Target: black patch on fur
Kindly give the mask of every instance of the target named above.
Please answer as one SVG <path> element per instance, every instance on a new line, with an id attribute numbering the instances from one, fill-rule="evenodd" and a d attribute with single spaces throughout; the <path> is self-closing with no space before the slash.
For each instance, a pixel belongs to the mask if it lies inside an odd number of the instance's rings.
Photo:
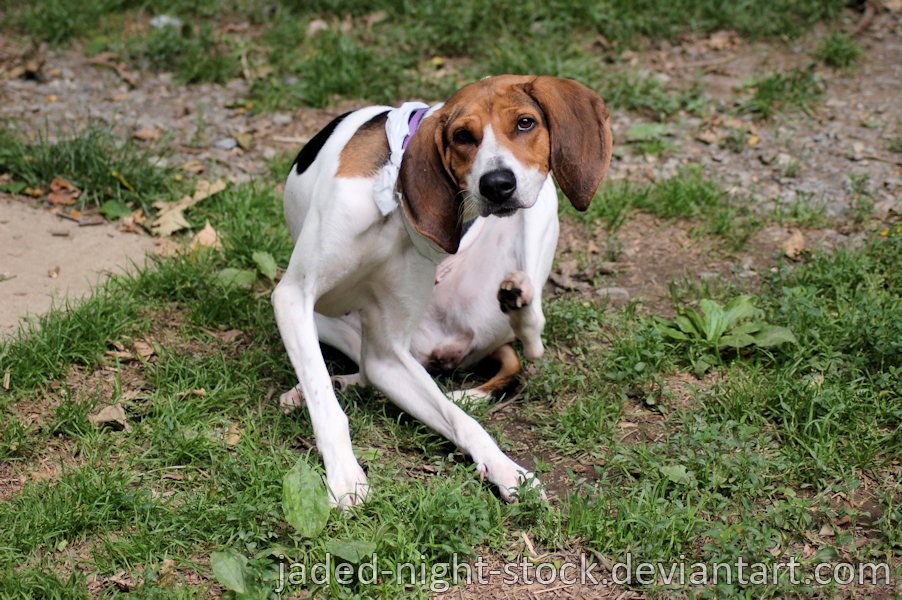
<path id="1" fill-rule="evenodd" d="M 302 174 L 307 170 L 317 157 L 318 153 L 329 138 L 337 126 L 351 113 L 349 112 L 336 118 L 327 125 L 319 132 L 301 149 L 292 166 L 298 175 Z"/>
<path id="2" fill-rule="evenodd" d="M 384 129 L 388 114 L 389 110 L 378 114 L 373 117 L 362 125 L 357 131 L 366 131 L 377 128 L 381 128 Z"/>

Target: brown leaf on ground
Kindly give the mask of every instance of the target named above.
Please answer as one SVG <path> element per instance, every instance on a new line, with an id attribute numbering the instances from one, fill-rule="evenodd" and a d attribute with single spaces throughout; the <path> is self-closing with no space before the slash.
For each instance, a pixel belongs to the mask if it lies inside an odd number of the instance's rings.
<path id="1" fill-rule="evenodd" d="M 135 352 L 144 359 L 148 358 L 154 354 L 154 350 L 153 346 L 149 343 L 145 341 L 135 341 L 133 345 Z"/>
<path id="2" fill-rule="evenodd" d="M 124 429 L 129 432 L 131 428 L 127 421 L 126 416 L 121 404 L 117 402 L 116 404 L 110 405 L 105 407 L 95 414 L 87 417 L 89 421 L 95 429 L 99 428 L 104 425 L 108 424 L 119 430 Z"/>
<path id="3" fill-rule="evenodd" d="M 132 132 L 131 136 L 136 139 L 147 141 L 157 141 L 160 137 L 160 131 L 155 128 L 143 128 Z"/>
<path id="4" fill-rule="evenodd" d="M 792 260 L 797 260 L 805 247 L 805 238 L 801 230 L 795 229 L 788 239 L 783 242 L 780 247 L 784 252 L 786 256 Z"/>
<path id="5" fill-rule="evenodd" d="M 218 233 L 207 220 L 204 228 L 196 234 L 189 245 L 189 249 L 194 250 L 200 247 L 204 247 L 208 248 L 217 249 L 221 248 L 222 246 Z"/>
<path id="6" fill-rule="evenodd" d="M 51 191 L 47 196 L 47 200 L 53 204 L 58 205 L 72 205 L 83 192 L 64 179 L 57 177 L 50 183 Z"/>
<path id="7" fill-rule="evenodd" d="M 156 221 L 151 227 L 153 233 L 162 237 L 167 237 L 179 230 L 190 226 L 184 215 L 184 211 L 206 198 L 225 189 L 227 185 L 223 179 L 218 179 L 212 183 L 203 179 L 197 182 L 194 196 L 184 196 L 180 201 L 174 202 L 159 201 L 154 203 L 154 207 L 158 208 L 159 212 Z"/>
<path id="8" fill-rule="evenodd" d="M 182 169 L 195 174 L 200 174 L 204 172 L 207 168 L 204 164 L 199 161 L 195 159 L 187 162 L 182 166 Z"/>

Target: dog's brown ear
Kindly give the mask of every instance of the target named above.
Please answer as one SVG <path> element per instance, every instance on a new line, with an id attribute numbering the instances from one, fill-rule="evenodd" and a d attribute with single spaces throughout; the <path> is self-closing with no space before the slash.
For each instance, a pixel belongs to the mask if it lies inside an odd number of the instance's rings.
<path id="1" fill-rule="evenodd" d="M 435 114 L 424 119 L 410 140 L 400 167 L 399 180 L 402 190 L 403 208 L 416 231 L 439 246 L 444 251 L 452 254 L 457 252 L 462 233 L 461 204 L 458 187 L 447 170 L 443 160 L 443 144 L 440 118 Z"/>
<path id="2" fill-rule="evenodd" d="M 550 133 L 550 166 L 561 189 L 576 209 L 583 212 L 587 209 L 608 169 L 612 151 L 612 139 L 609 122 L 609 111 L 604 102 L 594 91 L 576 81 L 541 75 L 525 86 L 525 91 L 542 107 Z"/>

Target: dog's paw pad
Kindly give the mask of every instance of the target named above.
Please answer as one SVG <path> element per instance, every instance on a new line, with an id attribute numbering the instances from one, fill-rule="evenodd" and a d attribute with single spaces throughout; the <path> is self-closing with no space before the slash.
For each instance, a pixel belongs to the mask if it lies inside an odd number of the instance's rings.
<path id="1" fill-rule="evenodd" d="M 502 311 L 506 313 L 513 310 L 517 310 L 527 306 L 532 301 L 533 293 L 533 289 L 528 275 L 521 271 L 515 271 L 508 274 L 499 286 L 498 297 L 499 303 Z"/>
<path id="2" fill-rule="evenodd" d="M 331 379 L 333 384 L 339 392 L 345 392 L 349 387 L 354 386 L 364 387 L 364 385 L 360 373 L 354 373 L 356 374 L 333 376 Z"/>
<path id="3" fill-rule="evenodd" d="M 304 405 L 305 403 L 303 396 L 297 388 L 292 388 L 292 389 L 282 394 L 279 399 L 279 403 L 284 413 L 289 414 L 299 407 Z"/>

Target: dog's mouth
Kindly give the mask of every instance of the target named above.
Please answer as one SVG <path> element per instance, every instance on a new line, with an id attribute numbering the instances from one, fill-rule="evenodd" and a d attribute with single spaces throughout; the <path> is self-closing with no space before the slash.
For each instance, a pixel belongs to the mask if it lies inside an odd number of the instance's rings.
<path id="1" fill-rule="evenodd" d="M 499 217 L 508 217 L 514 215 L 519 209 L 519 207 L 503 207 L 492 211 L 489 213 Z"/>

